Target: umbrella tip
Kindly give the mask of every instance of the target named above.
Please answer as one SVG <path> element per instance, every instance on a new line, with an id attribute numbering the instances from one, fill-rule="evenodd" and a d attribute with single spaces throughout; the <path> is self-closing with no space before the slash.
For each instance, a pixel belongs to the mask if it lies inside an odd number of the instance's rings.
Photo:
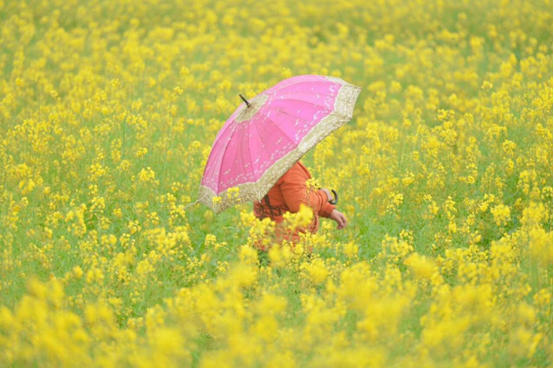
<path id="1" fill-rule="evenodd" d="M 246 103 L 247 107 L 250 107 L 250 104 L 248 100 L 241 94 L 239 94 L 239 95 L 244 102 Z"/>

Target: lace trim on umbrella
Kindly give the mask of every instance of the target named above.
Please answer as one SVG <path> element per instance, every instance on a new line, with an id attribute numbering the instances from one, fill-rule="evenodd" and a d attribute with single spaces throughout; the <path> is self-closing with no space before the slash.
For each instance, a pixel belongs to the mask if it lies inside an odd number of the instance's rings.
<path id="1" fill-rule="evenodd" d="M 199 202 L 203 203 L 213 209 L 216 213 L 220 213 L 230 207 L 239 204 L 252 201 L 259 201 L 287 171 L 291 167 L 312 148 L 331 133 L 352 119 L 354 107 L 357 99 L 361 91 L 361 88 L 347 83 L 340 78 L 326 77 L 342 85 L 334 104 L 334 111 L 319 122 L 303 139 L 298 146 L 285 155 L 277 161 L 262 175 L 258 181 L 236 185 L 239 189 L 238 197 L 231 191 L 232 187 L 218 194 L 208 187 L 201 184 L 199 191 Z M 218 196 L 220 200 L 212 200 Z"/>

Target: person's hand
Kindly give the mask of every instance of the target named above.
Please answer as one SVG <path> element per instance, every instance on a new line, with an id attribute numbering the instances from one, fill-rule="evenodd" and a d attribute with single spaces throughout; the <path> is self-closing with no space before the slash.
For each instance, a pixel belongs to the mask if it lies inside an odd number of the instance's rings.
<path id="1" fill-rule="evenodd" d="M 347 226 L 347 220 L 343 213 L 340 212 L 336 210 L 333 210 L 331 213 L 330 218 L 336 222 L 338 223 L 337 229 L 342 229 Z"/>
<path id="2" fill-rule="evenodd" d="M 324 188 L 320 190 L 324 191 L 327 194 L 328 202 L 334 199 L 334 196 L 333 195 L 328 189 Z"/>

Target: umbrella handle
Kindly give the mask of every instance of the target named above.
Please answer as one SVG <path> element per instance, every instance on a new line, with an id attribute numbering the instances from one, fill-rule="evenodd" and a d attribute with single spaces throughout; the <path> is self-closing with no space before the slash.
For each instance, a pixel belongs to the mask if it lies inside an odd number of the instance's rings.
<path id="1" fill-rule="evenodd" d="M 338 194 L 334 189 L 331 189 L 332 194 L 333 192 L 334 198 L 334 199 L 329 201 L 330 204 L 334 205 L 338 204 L 339 199 Z"/>
<path id="2" fill-rule="evenodd" d="M 327 201 L 331 204 L 335 205 L 337 204 L 339 199 L 338 197 L 338 193 L 333 189 L 331 189 L 332 194 L 333 192 L 334 199 Z M 320 189 L 322 188 L 317 188 Z"/>

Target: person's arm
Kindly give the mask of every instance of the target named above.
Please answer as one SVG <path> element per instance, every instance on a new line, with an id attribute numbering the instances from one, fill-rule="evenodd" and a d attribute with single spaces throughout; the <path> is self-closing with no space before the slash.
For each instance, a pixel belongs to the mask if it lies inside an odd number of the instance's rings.
<path id="1" fill-rule="evenodd" d="M 326 201 L 319 212 L 319 216 L 329 218 L 331 217 L 331 213 L 335 210 L 336 206 L 329 203 L 333 198 L 332 194 L 331 193 L 328 189 L 322 189 L 317 192 L 324 192 L 324 193 L 326 197 Z"/>
<path id="2" fill-rule="evenodd" d="M 328 203 L 329 205 L 327 208 L 331 207 L 332 209 L 328 212 L 324 207 L 320 212 L 320 216 L 328 217 L 337 223 L 337 229 L 342 229 L 347 226 L 348 221 L 345 215 L 337 210 L 335 206 Z M 326 193 L 329 203 L 334 197 L 328 189 L 322 189 L 322 191 Z M 325 212 L 325 215 L 321 214 Z"/>
<path id="3" fill-rule="evenodd" d="M 305 179 L 305 175 L 301 168 L 293 167 L 281 178 L 279 186 L 286 204 L 290 212 L 298 212 L 302 203 L 310 206 L 314 212 L 320 215 L 331 219 L 337 223 L 337 229 L 342 229 L 346 226 L 348 221 L 344 215 L 335 209 L 335 206 L 328 202 L 331 197 L 329 190 L 308 191 Z"/>
<path id="4" fill-rule="evenodd" d="M 311 207 L 314 211 L 314 212 L 323 217 L 330 217 L 332 211 L 334 210 L 335 206 L 328 203 L 328 195 L 323 190 L 313 191 L 309 191 L 306 184 L 305 175 L 302 170 L 293 166 L 282 178 L 280 181 L 280 188 L 284 199 L 289 211 L 294 213 L 298 212 L 302 203 Z"/>

